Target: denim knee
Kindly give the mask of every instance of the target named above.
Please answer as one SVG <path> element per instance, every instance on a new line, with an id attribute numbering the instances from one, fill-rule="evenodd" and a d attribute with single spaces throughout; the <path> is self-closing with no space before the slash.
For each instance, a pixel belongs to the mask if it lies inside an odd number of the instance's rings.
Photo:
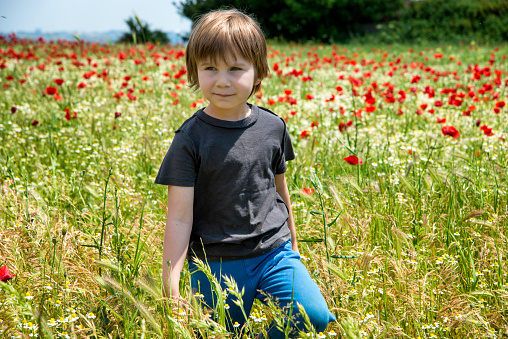
<path id="1" fill-rule="evenodd" d="M 336 320 L 334 315 L 330 313 L 325 303 L 323 308 L 323 305 L 308 305 L 308 308 L 303 307 L 313 328 L 318 332 L 323 332 L 326 330 L 328 323 Z M 307 332 L 306 323 L 304 317 L 301 313 L 299 308 L 296 304 L 293 308 L 291 324 L 290 325 L 291 329 L 289 337 L 292 338 L 297 338 L 300 331 Z M 268 332 L 268 339 L 281 339 L 285 338 L 285 334 L 272 323 L 272 328 Z"/>
<path id="2" fill-rule="evenodd" d="M 334 315 L 329 312 L 327 305 L 324 299 L 320 300 L 322 298 L 317 298 L 318 302 L 312 304 L 302 305 L 304 310 L 308 317 L 311 324 L 318 333 L 324 331 L 329 323 L 336 320 Z M 297 320 L 300 322 L 299 328 L 305 327 L 305 322 L 303 317 L 300 313 L 297 306 L 294 306 L 298 318 Z"/>
<path id="3" fill-rule="evenodd" d="M 335 316 L 329 312 L 329 311 L 325 303 L 325 308 L 321 307 L 320 309 L 309 312 L 307 314 L 311 323 L 317 332 L 324 332 L 327 327 L 329 323 L 336 320 Z"/>

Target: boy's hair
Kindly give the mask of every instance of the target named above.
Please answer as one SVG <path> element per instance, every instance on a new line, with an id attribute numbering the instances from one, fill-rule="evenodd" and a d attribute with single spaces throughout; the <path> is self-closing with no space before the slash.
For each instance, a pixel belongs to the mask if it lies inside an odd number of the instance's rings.
<path id="1" fill-rule="evenodd" d="M 219 10 L 210 12 L 202 16 L 196 23 L 191 33 L 186 49 L 186 56 L 187 76 L 190 87 L 197 90 L 199 86 L 197 64 L 200 61 L 210 58 L 213 62 L 220 56 L 226 63 L 227 57 L 239 55 L 246 60 L 251 62 L 254 66 L 255 70 L 255 79 L 264 79 L 267 75 L 269 71 L 267 60 L 267 52 L 266 41 L 263 33 L 259 26 L 253 18 L 235 9 L 229 10 Z M 261 82 L 253 87 L 251 95 L 261 87 Z"/>

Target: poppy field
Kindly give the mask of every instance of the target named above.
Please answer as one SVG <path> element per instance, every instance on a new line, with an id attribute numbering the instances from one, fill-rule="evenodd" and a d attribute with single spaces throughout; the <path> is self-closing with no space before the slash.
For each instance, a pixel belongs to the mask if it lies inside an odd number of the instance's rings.
<path id="1" fill-rule="evenodd" d="M 286 120 L 297 158 L 288 163 L 287 182 L 290 190 L 302 259 L 338 320 L 320 334 L 308 328 L 300 333 L 301 338 L 495 338 L 508 337 L 508 194 L 508 45 L 495 45 L 359 45 L 284 44 L 275 42 L 269 44 L 270 75 L 249 102 L 272 110 Z M 199 108 L 207 105 L 199 92 L 191 92 L 186 83 L 184 46 L 94 44 L 80 41 L 27 41 L 11 36 L 0 41 L 0 338 L 207 338 L 248 337 L 267 328 L 272 320 L 284 327 L 276 301 L 256 304 L 243 335 L 228 334 L 223 327 L 229 305 L 220 302 L 212 312 L 200 305 L 200 295 L 191 294 L 188 269 L 182 272 L 181 294 L 188 302 L 184 305 L 170 305 L 162 298 L 161 263 L 167 189 L 152 183 L 176 129 Z M 228 289 L 217 293 L 241 293 L 232 281 Z"/>

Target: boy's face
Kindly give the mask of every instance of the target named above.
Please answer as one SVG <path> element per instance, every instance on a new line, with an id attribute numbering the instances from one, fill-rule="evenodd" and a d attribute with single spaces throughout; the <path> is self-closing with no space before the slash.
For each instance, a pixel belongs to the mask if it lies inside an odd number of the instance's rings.
<path id="1" fill-rule="evenodd" d="M 256 76 L 255 66 L 250 62 L 237 55 L 236 59 L 230 54 L 225 61 L 219 57 L 214 59 L 202 60 L 197 63 L 199 85 L 203 95 L 210 103 L 205 110 L 209 114 L 224 119 L 239 117 L 241 119 L 246 111 L 246 103 L 251 94 L 253 87 L 261 81 Z"/>

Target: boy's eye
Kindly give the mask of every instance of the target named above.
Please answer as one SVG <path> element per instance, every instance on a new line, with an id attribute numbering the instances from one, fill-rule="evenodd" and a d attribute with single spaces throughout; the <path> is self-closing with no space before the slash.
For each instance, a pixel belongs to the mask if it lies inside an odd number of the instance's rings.
<path id="1" fill-rule="evenodd" d="M 231 70 L 233 71 L 237 71 L 242 69 L 239 67 L 232 67 Z"/>
<path id="2" fill-rule="evenodd" d="M 209 66 L 210 67 L 206 67 L 205 70 L 215 70 L 215 67 Z"/>

